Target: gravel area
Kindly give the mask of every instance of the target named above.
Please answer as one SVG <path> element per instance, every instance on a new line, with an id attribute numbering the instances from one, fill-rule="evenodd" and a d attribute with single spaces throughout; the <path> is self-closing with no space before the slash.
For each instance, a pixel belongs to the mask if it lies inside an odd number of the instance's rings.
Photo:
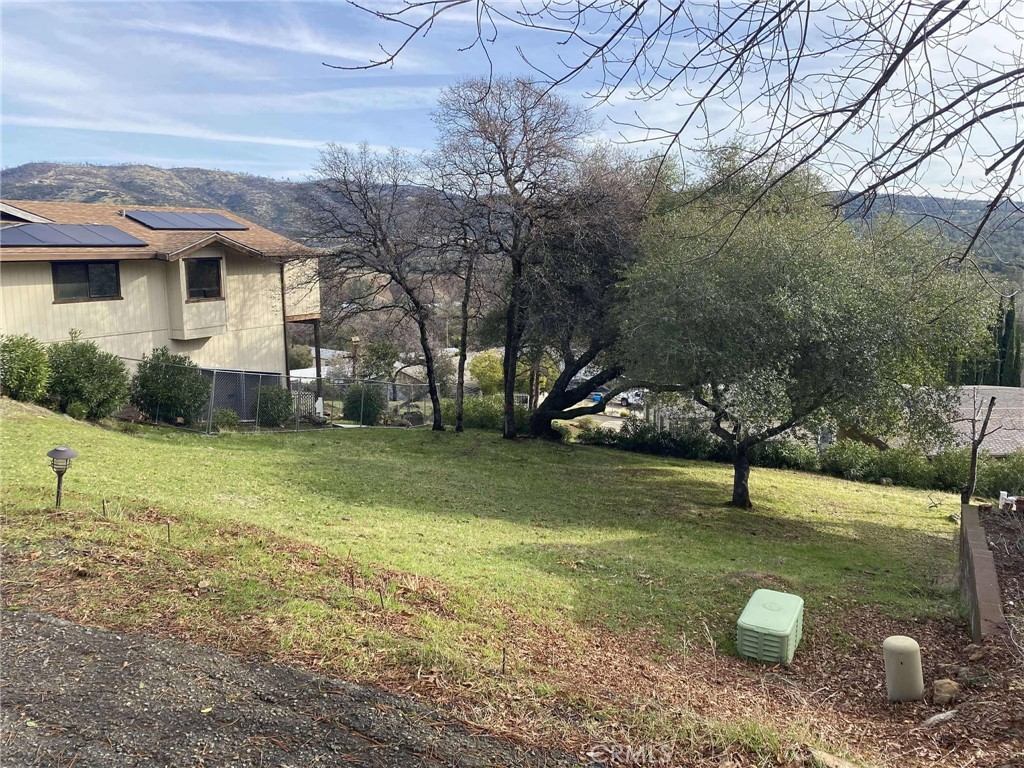
<path id="1" fill-rule="evenodd" d="M 62 766 L 78 768 L 122 766 L 252 766 L 301 767 L 351 765 L 397 768 L 428 766 L 571 766 L 579 763 L 569 755 L 533 751 L 505 741 L 472 733 L 414 700 L 279 665 L 246 662 L 202 646 L 86 627 L 35 612 L 2 612 L 2 729 L 0 763 L 4 766 Z"/>

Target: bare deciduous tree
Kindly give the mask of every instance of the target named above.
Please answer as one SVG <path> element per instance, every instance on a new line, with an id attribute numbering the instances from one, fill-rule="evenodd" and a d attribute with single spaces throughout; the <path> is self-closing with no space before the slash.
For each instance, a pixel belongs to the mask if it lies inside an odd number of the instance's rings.
<path id="1" fill-rule="evenodd" d="M 967 481 L 961 492 L 961 504 L 969 504 L 973 496 L 977 482 L 979 451 L 986 437 L 999 430 L 999 427 L 990 431 L 989 424 L 996 401 L 996 396 L 990 397 L 987 407 L 984 412 L 984 417 L 981 416 L 983 406 L 978 403 L 978 396 L 977 389 L 973 389 L 973 411 L 970 419 L 971 437 L 969 445 L 970 451 L 970 461 Z"/>
<path id="2" fill-rule="evenodd" d="M 504 350 L 504 389 L 505 407 L 503 436 L 516 438 L 514 407 L 516 368 L 526 324 L 526 276 L 537 245 L 537 226 L 545 211 L 545 200 L 554 195 L 568 177 L 581 140 L 591 127 L 585 114 L 565 101 L 522 79 L 468 79 L 443 91 L 435 116 L 440 135 L 437 156 L 443 159 L 443 185 L 449 194 L 476 201 L 483 209 L 473 217 L 484 228 L 474 236 L 487 242 L 487 248 L 508 265 L 508 289 L 505 307 Z"/>
<path id="3" fill-rule="evenodd" d="M 435 300 L 435 283 L 444 272 L 439 266 L 438 226 L 430 200 L 431 192 L 415 186 L 417 165 L 407 154 L 394 148 L 386 153 L 373 153 L 365 143 L 357 151 L 331 144 L 322 152 L 312 192 L 306 202 L 310 211 L 312 239 L 329 247 L 329 254 L 320 257 L 320 278 L 336 286 L 354 286 L 342 302 L 333 305 L 334 313 L 375 312 L 394 312 L 411 320 L 417 329 L 433 412 L 433 430 L 443 430 L 434 354 L 429 331 Z"/>
<path id="4" fill-rule="evenodd" d="M 464 429 L 465 376 L 471 326 L 471 321 L 482 316 L 484 307 L 498 300 L 487 288 L 497 277 L 502 265 L 495 257 L 497 250 L 491 206 L 474 179 L 465 175 L 440 151 L 427 157 L 426 165 L 435 195 L 433 199 L 436 212 L 436 220 L 442 224 L 445 261 L 452 285 L 451 294 L 458 292 L 459 326 L 455 392 L 455 431 L 461 433 Z"/>
<path id="5" fill-rule="evenodd" d="M 551 68 L 549 50 L 517 44 L 518 54 L 537 71 L 537 80 L 550 88 L 575 81 L 597 102 L 614 106 L 637 104 L 632 118 L 619 122 L 626 141 L 658 141 L 667 149 L 707 149 L 740 133 L 754 144 L 748 162 L 773 169 L 767 188 L 808 164 L 828 173 L 830 187 L 840 191 L 835 207 L 869 209 L 879 197 L 933 187 L 927 175 L 939 168 L 950 196 L 986 197 L 988 205 L 964 233 L 968 242 L 963 259 L 999 218 L 1020 212 L 1024 157 L 1024 55 L 1021 41 L 1024 7 L 1018 0 L 935 0 L 781 0 L 777 2 L 608 2 L 604 0 L 540 0 L 534 4 L 492 0 L 407 0 L 396 7 L 362 9 L 400 33 L 396 44 L 362 69 L 389 65 L 439 22 L 470 22 L 462 48 L 489 52 L 506 38 L 526 32 L 559 44 L 557 63 Z"/>

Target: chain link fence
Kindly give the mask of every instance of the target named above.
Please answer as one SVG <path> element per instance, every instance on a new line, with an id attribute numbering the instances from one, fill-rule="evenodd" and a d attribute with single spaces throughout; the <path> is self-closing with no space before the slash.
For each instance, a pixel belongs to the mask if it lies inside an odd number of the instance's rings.
<path id="1" fill-rule="evenodd" d="M 169 425 L 188 430 L 210 434 L 225 431 L 252 432 L 291 432 L 315 429 L 367 426 L 387 426 L 414 427 L 430 423 L 433 415 L 427 385 L 416 381 L 393 381 L 337 377 L 292 377 L 280 373 L 207 368 L 150 360 L 122 359 L 133 373 L 131 403 L 117 417 L 127 421 Z"/>

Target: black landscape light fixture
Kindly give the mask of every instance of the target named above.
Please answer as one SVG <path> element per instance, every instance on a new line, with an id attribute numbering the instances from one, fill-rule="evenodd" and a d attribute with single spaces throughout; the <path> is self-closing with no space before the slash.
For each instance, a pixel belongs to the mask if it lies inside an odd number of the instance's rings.
<path id="1" fill-rule="evenodd" d="M 62 488 L 63 476 L 70 467 L 73 459 L 78 456 L 76 451 L 67 446 L 59 446 L 47 452 L 47 456 L 51 459 L 51 467 L 57 476 L 56 508 L 61 507 L 62 499 Z"/>

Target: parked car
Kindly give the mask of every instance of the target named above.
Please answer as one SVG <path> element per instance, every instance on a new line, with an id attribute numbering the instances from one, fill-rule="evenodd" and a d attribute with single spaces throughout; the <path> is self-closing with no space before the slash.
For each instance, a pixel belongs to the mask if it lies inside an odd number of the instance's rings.
<path id="1" fill-rule="evenodd" d="M 624 407 L 638 407 L 644 405 L 644 394 L 643 390 L 635 389 L 626 391 L 620 394 L 619 399 L 619 404 Z"/>

